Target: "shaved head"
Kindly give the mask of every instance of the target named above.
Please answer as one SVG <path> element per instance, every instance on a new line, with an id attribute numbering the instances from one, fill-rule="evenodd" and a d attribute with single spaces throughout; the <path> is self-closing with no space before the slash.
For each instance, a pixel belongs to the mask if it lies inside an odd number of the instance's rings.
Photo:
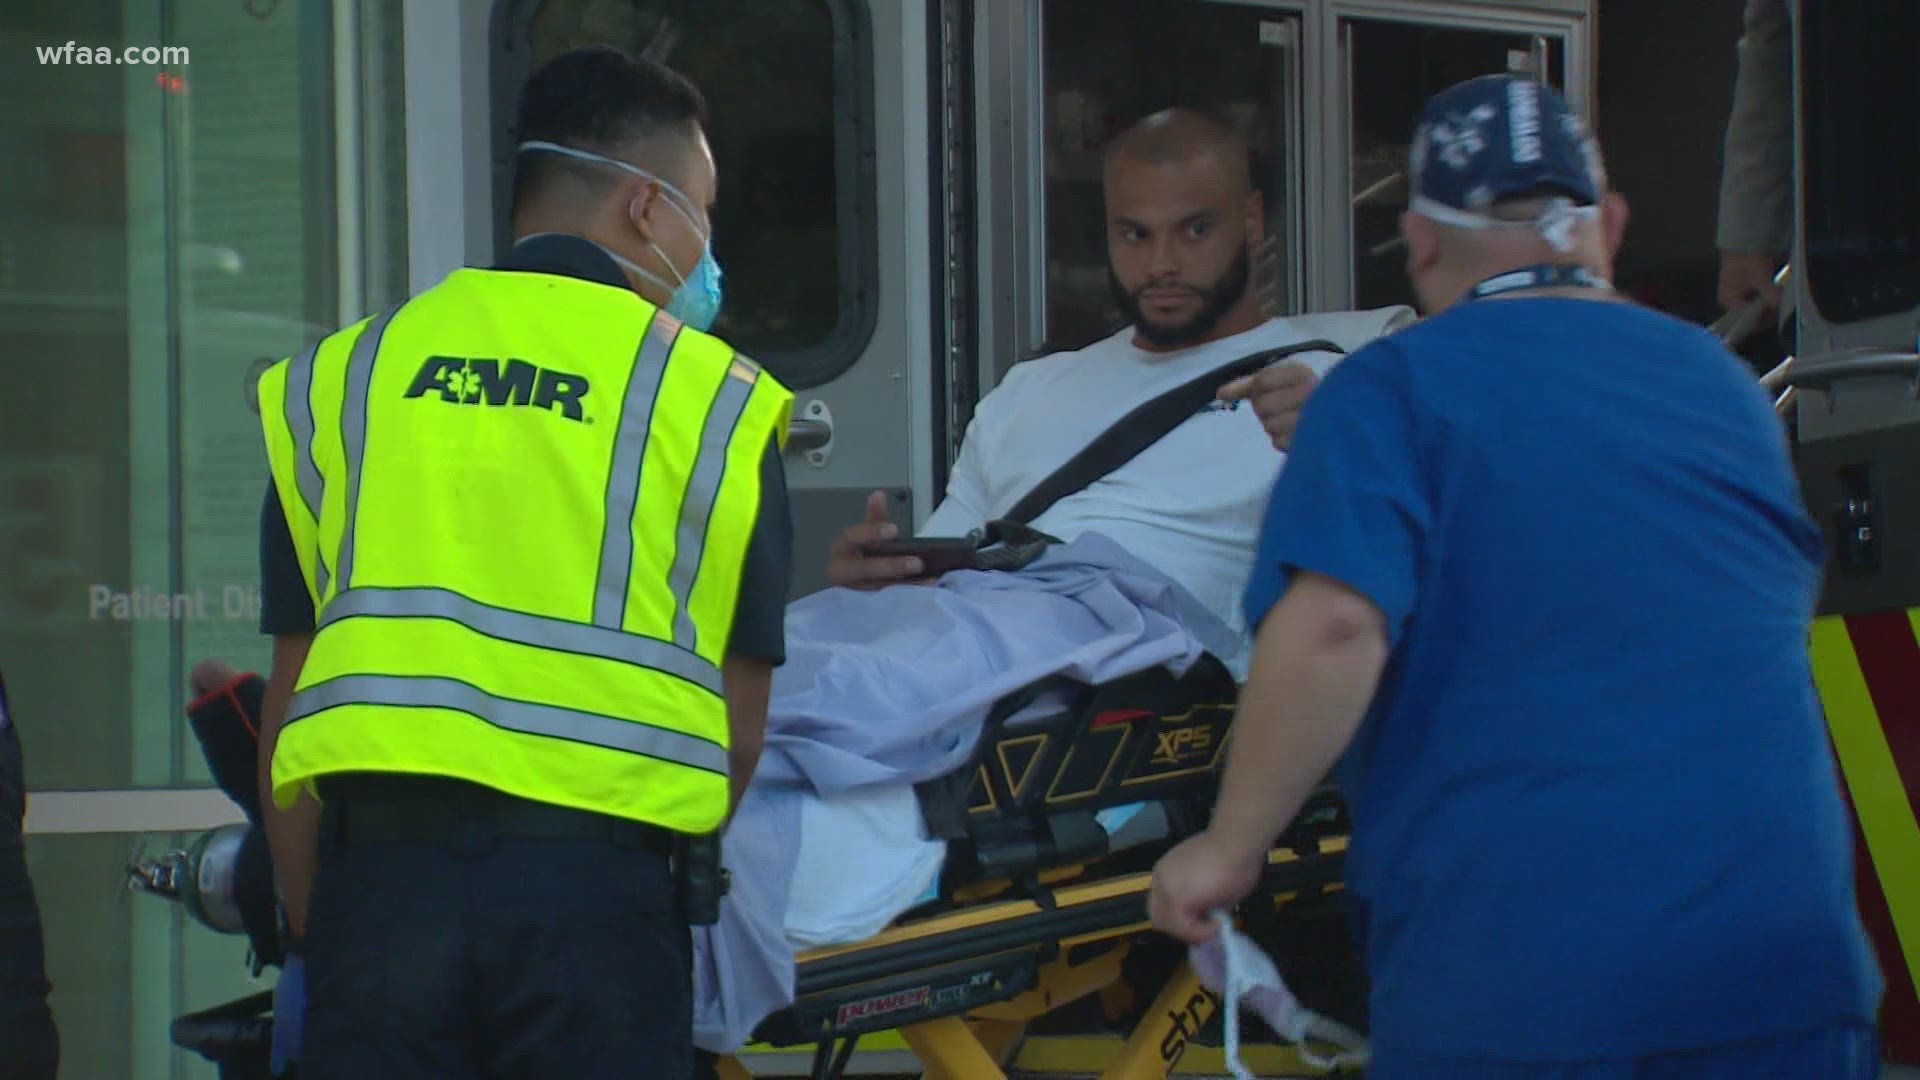
<path id="1" fill-rule="evenodd" d="M 1213 158 L 1242 188 L 1242 194 L 1252 190 L 1249 149 L 1246 139 L 1230 124 L 1201 111 L 1184 108 L 1172 108 L 1146 116 L 1117 137 L 1107 148 L 1104 159 L 1107 175 L 1110 179 L 1115 169 L 1129 165 L 1160 166 L 1193 163 L 1202 158 Z"/>
<path id="2" fill-rule="evenodd" d="M 1119 136 L 1105 151 L 1104 183 L 1111 285 L 1115 301 L 1132 321 L 1136 345 L 1152 351 L 1184 348 L 1250 330 L 1261 321 L 1250 272 L 1254 251 L 1265 239 L 1261 197 L 1252 184 L 1248 142 L 1232 125 L 1192 109 L 1171 109 L 1147 116 Z"/>

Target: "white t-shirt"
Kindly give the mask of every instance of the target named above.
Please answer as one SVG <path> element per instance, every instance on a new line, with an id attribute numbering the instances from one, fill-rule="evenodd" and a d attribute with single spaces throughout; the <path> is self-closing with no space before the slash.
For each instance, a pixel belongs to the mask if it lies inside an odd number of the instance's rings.
<path id="1" fill-rule="evenodd" d="M 1412 309 L 1397 307 L 1274 319 L 1241 334 L 1176 352 L 1150 352 L 1133 346 L 1131 326 L 1075 352 L 1058 353 L 1014 365 L 1000 384 L 979 402 L 950 477 L 946 497 L 918 532 L 929 537 L 957 537 L 1010 511 L 1020 498 L 1128 412 L 1146 401 L 1241 356 L 1315 339 L 1330 340 L 1348 352 L 1413 320 Z M 1088 531 L 1101 533 L 1175 580 L 1237 633 L 1244 631 L 1241 601 L 1269 494 L 1286 454 L 1276 450 L 1249 405 L 1228 409 L 1214 402 L 1102 480 L 1057 502 L 1031 524 L 1067 542 Z M 1294 356 L 1322 376 L 1339 358 L 1337 354 L 1315 351 Z"/>

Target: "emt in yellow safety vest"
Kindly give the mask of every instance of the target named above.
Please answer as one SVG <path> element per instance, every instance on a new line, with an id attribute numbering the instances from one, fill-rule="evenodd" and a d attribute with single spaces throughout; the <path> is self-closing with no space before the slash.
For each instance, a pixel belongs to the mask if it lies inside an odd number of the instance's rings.
<path id="1" fill-rule="evenodd" d="M 432 288 L 271 367 L 258 383 L 273 488 L 263 524 L 264 626 L 276 639 L 262 725 L 261 778 L 269 837 L 294 952 L 276 998 L 275 1067 L 296 1059 L 304 1077 L 687 1076 L 692 1068 L 691 935 L 671 866 L 676 837 L 717 831 L 738 801 L 759 754 L 772 666 L 781 662 L 792 531 L 780 463 L 792 393 L 708 332 L 721 300 L 709 216 L 717 181 L 699 91 L 670 69 L 605 48 L 560 55 L 532 77 L 521 104 L 512 251 L 499 267 L 458 269 Z"/>

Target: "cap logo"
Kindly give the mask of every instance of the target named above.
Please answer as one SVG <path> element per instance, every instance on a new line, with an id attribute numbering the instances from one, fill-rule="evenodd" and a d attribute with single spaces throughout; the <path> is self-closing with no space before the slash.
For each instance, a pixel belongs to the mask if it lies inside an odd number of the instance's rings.
<path id="1" fill-rule="evenodd" d="M 1589 136 L 1584 124 L 1577 115 L 1570 112 L 1563 115 L 1563 129 L 1568 138 L 1579 146 L 1589 180 L 1597 188 L 1603 186 L 1604 167 L 1597 142 Z"/>
<path id="2" fill-rule="evenodd" d="M 1542 153 L 1540 111 L 1537 85 L 1531 81 L 1517 80 L 1508 84 L 1508 106 L 1512 161 L 1519 163 L 1531 163 L 1541 161 Z"/>
<path id="3" fill-rule="evenodd" d="M 1491 104 L 1481 104 L 1463 116 L 1457 113 L 1449 114 L 1445 121 L 1434 124 L 1431 137 L 1438 146 L 1438 157 L 1456 171 L 1465 169 L 1486 145 L 1480 126 L 1496 117 L 1496 110 Z"/>

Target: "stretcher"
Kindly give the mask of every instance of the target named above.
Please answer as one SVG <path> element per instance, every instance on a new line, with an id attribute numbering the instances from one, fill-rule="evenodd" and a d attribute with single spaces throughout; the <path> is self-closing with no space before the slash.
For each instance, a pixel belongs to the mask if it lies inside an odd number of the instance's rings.
<path id="1" fill-rule="evenodd" d="M 720 1062 L 719 1076 L 792 1075 L 793 1048 L 811 1048 L 811 1063 L 796 1073 L 823 1079 L 847 1075 L 861 1046 L 904 1051 L 927 1076 L 973 1079 L 1058 1073 L 1123 1079 L 1171 1076 L 1210 1035 L 1220 1004 L 1185 963 L 1184 950 L 1152 931 L 1146 912 L 1153 860 L 1203 826 L 1215 792 L 1238 691 L 1222 664 L 1205 657 L 1181 678 L 1157 668 L 1096 688 L 1044 684 L 1005 700 L 992 712 L 969 764 L 917 791 L 928 832 L 950 844 L 937 896 L 868 941 L 808 951 L 798 956 L 794 1003 L 758 1025 L 753 1046 Z M 1347 939 L 1340 892 L 1348 824 L 1336 791 L 1319 790 L 1270 855 L 1261 886 L 1245 912 L 1247 928 L 1280 957 L 1283 974 L 1307 1006 L 1363 1031 L 1364 991 Z M 1095 815 L 1107 807 L 1153 804 L 1167 825 L 1156 841 L 1112 853 Z M 1259 1066 L 1263 1075 L 1320 1075 L 1299 1053 L 1266 1053 Z M 1062 703 L 1035 716 L 1027 705 L 1048 695 Z M 1312 971 L 1287 962 L 1304 956 Z"/>
<path id="2" fill-rule="evenodd" d="M 1185 964 L 1184 949 L 1151 930 L 1146 911 L 1152 864 L 1162 852 L 1205 826 L 1235 711 L 1237 686 L 1223 664 L 1205 655 L 1181 677 L 1156 667 L 1095 688 L 1055 679 L 1011 696 L 993 708 L 966 765 L 915 790 L 927 831 L 948 844 L 936 892 L 871 940 L 813 950 L 798 957 L 794 1002 L 757 1026 L 755 1047 L 719 1062 L 720 1076 L 774 1075 L 763 1052 L 810 1046 L 812 1061 L 799 1076 L 847 1076 L 860 1046 L 896 1046 L 930 1076 L 960 1078 L 1089 1073 L 1115 1078 L 1166 1077 L 1208 1055 L 1220 1004 Z M 1247 931 L 1278 957 L 1283 974 L 1304 1005 L 1355 1030 L 1364 1031 L 1364 981 L 1348 941 L 1341 886 L 1348 822 L 1335 790 L 1317 791 L 1271 854 L 1261 886 L 1243 912 Z M 131 870 L 135 887 L 179 900 L 197 922 L 253 940 L 257 969 L 281 959 L 271 917 L 270 867 L 256 824 L 210 831 L 187 849 Z M 196 702 L 189 715 L 220 785 L 252 814 L 252 727 L 264 686 L 250 674 Z M 219 1064 L 224 1079 L 263 1076 L 271 994 L 257 994 L 176 1020 L 172 1041 Z M 1148 831 L 1130 825 L 1122 848 L 1101 821 L 1115 807 L 1151 807 Z M 1252 1054 L 1262 1075 L 1317 1075 L 1299 1055 Z"/>

